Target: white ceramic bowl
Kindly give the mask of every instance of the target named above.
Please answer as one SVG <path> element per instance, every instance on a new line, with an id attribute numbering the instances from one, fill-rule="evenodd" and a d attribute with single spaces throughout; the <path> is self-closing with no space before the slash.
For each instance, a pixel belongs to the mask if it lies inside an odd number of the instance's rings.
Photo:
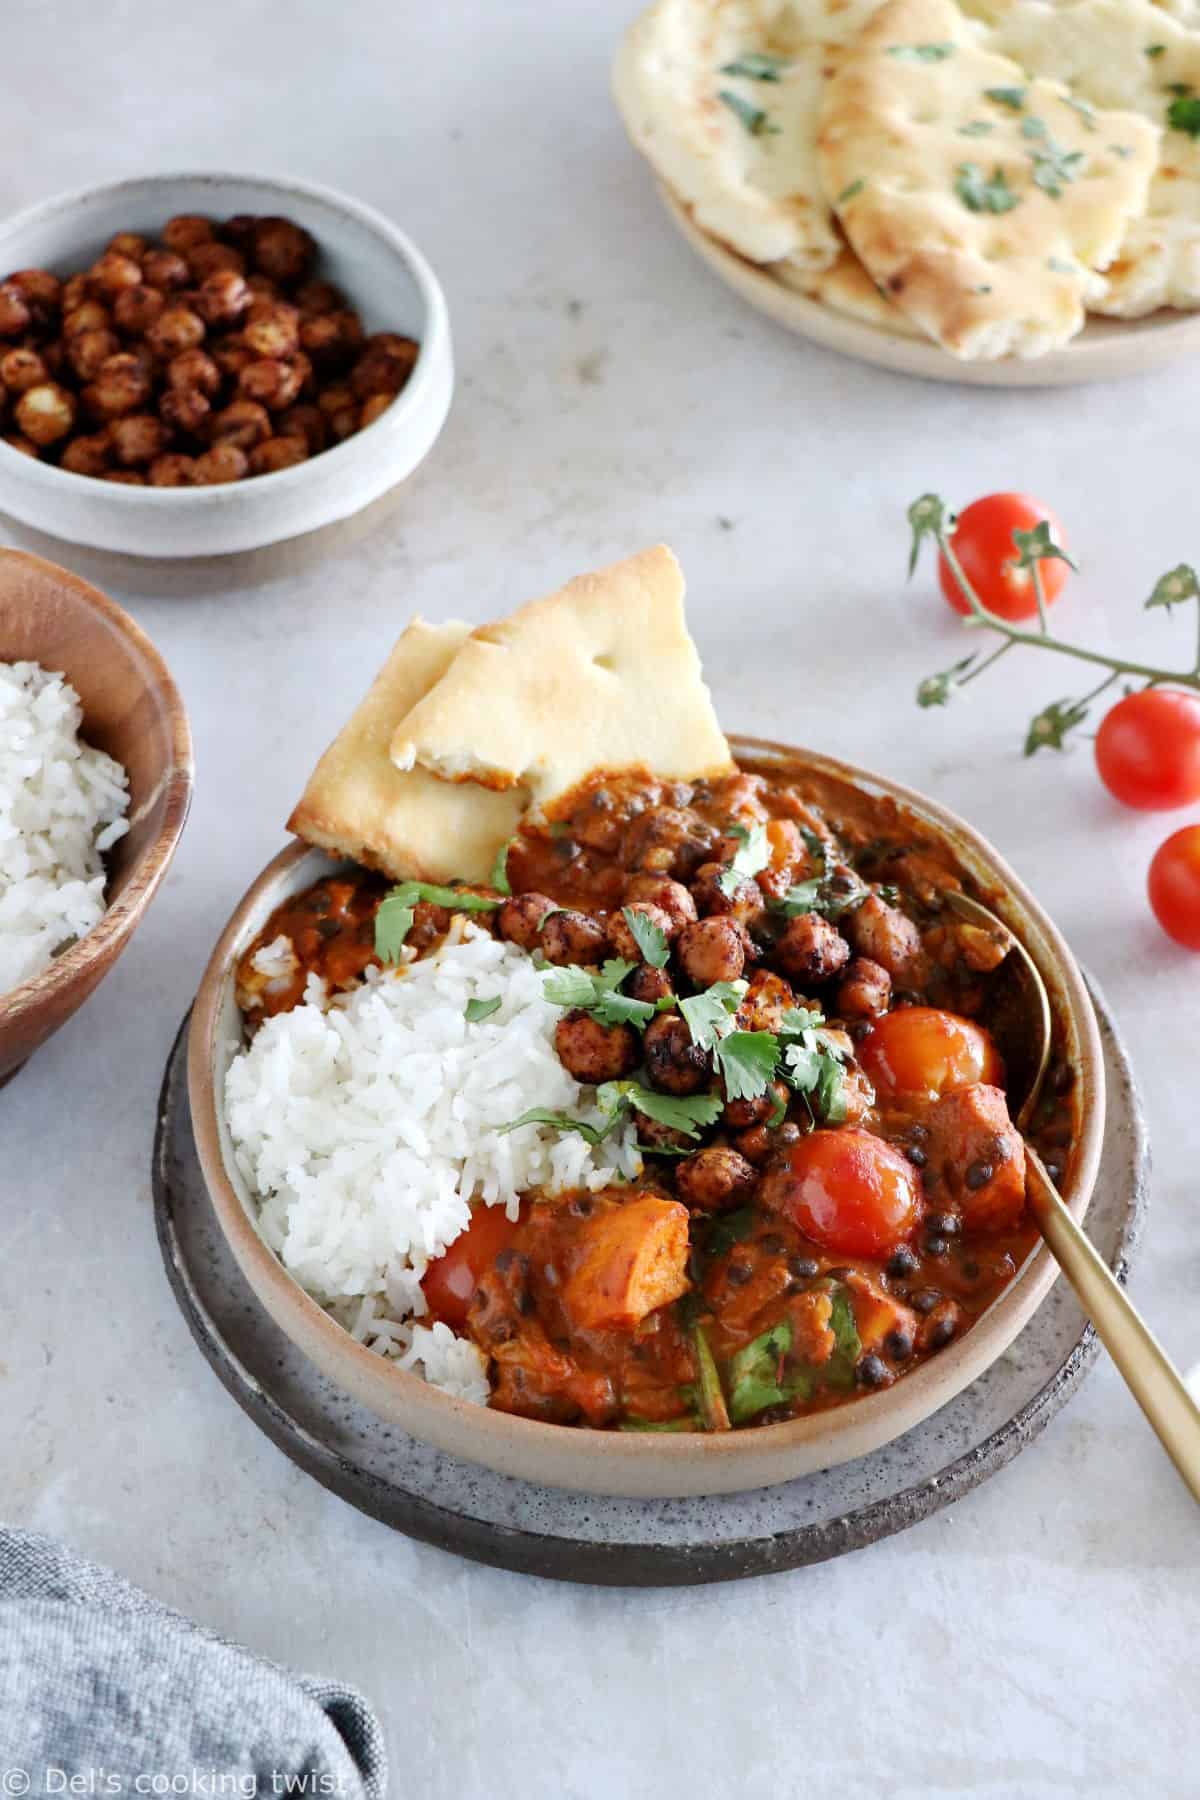
<path id="1" fill-rule="evenodd" d="M 444 295 L 428 263 L 404 233 L 374 209 L 319 185 L 255 175 L 185 173 L 126 180 L 59 196 L 20 214 L 0 227 L 0 274 L 41 266 L 63 275 L 88 267 L 118 230 L 158 231 L 176 213 L 195 213 L 221 218 L 242 214 L 286 216 L 307 229 L 318 243 L 318 272 L 344 289 L 369 331 L 394 330 L 419 340 L 420 354 L 405 390 L 378 420 L 339 445 L 295 467 L 226 485 L 191 489 L 143 488 L 103 482 L 33 460 L 0 441 L 0 510 L 47 533 L 96 548 L 157 557 L 211 555 L 258 548 L 348 517 L 406 478 L 431 449 L 448 414 L 453 386 L 451 338 Z"/>

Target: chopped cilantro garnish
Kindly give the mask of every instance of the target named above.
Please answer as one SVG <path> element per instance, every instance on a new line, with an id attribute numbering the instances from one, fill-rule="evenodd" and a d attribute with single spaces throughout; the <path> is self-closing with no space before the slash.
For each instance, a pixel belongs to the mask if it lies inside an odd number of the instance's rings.
<path id="1" fill-rule="evenodd" d="M 778 127 L 770 125 L 768 113 L 731 90 L 720 89 L 717 97 L 739 120 L 746 130 L 753 136 L 772 135 L 778 133 Z"/>
<path id="2" fill-rule="evenodd" d="M 781 72 L 789 66 L 788 59 L 770 52 L 749 51 L 741 54 L 732 62 L 722 66 L 720 73 L 746 79 L 772 83 L 777 83 L 780 79 Z"/>
<path id="3" fill-rule="evenodd" d="M 766 1092 L 777 1071 L 780 1052 L 778 1039 L 770 1031 L 734 1031 L 718 1039 L 713 1053 L 721 1074 L 727 1099 L 754 1099 Z"/>
<path id="4" fill-rule="evenodd" d="M 1088 101 L 1078 96 L 1062 95 L 1063 103 L 1073 109 L 1081 119 L 1088 130 L 1096 130 L 1095 107 Z"/>
<path id="5" fill-rule="evenodd" d="M 861 178 L 852 182 L 838 194 L 835 204 L 839 206 L 844 205 L 863 192 L 866 184 L 864 179 Z"/>
<path id="6" fill-rule="evenodd" d="M 626 1432 L 657 1433 L 677 1433 L 690 1432 L 700 1428 L 699 1421 L 690 1415 L 664 1420 L 650 1420 L 628 1414 L 618 1422 L 617 1429 Z"/>
<path id="7" fill-rule="evenodd" d="M 654 920 L 630 907 L 624 907 L 623 916 L 646 963 L 653 967 L 662 969 L 668 961 L 669 947 L 666 933 Z"/>
<path id="8" fill-rule="evenodd" d="M 561 1132 L 573 1131 L 584 1137 L 585 1141 L 594 1146 L 602 1142 L 615 1123 L 618 1114 L 614 1113 L 600 1127 L 574 1118 L 564 1112 L 540 1108 L 531 1108 L 516 1119 L 498 1128 L 498 1135 L 506 1135 L 522 1127 L 533 1124 L 545 1125 Z"/>
<path id="9" fill-rule="evenodd" d="M 770 860 L 770 847 L 765 825 L 759 823 L 749 829 L 739 824 L 732 825 L 728 833 L 739 840 L 739 847 L 730 863 L 717 878 L 717 885 L 726 898 L 735 898 L 740 880 L 751 878 L 767 867 Z"/>
<path id="10" fill-rule="evenodd" d="M 599 973 L 572 964 L 553 969 L 544 977 L 543 990 L 546 1000 L 560 1007 L 588 1011 L 603 1025 L 631 1024 L 643 1029 L 661 1008 L 654 1003 L 638 1000 L 620 991 L 621 984 L 637 965 L 624 959 L 609 959 Z"/>
<path id="11" fill-rule="evenodd" d="M 830 1327 L 835 1339 L 835 1350 L 824 1370 L 825 1380 L 833 1387 L 848 1388 L 854 1386 L 856 1366 L 862 1351 L 862 1343 L 858 1332 L 850 1292 L 845 1286 L 839 1285 L 832 1292 Z"/>
<path id="12" fill-rule="evenodd" d="M 624 1107 L 630 1107 L 657 1123 L 693 1138 L 698 1137 L 701 1128 L 713 1124 L 724 1108 L 720 1096 L 704 1094 L 683 1097 L 667 1095 L 647 1088 L 636 1082 L 623 1080 L 603 1084 L 597 1091 L 598 1102 L 606 1110 L 616 1114 Z"/>
<path id="13" fill-rule="evenodd" d="M 1153 59 L 1162 56 L 1166 50 L 1166 45 L 1163 43 L 1155 43 L 1145 47 L 1144 54 L 1148 57 Z"/>
<path id="14" fill-rule="evenodd" d="M 502 1005 L 502 996 L 497 995 L 484 998 L 473 998 L 467 1002 L 464 1012 L 464 1018 L 469 1023 L 481 1022 L 494 1014 Z"/>
<path id="15" fill-rule="evenodd" d="M 985 97 L 1012 110 L 1020 111 L 1024 106 L 1026 90 L 1022 87 L 1010 87 L 1000 86 L 984 90 Z"/>
<path id="16" fill-rule="evenodd" d="M 1185 133 L 1194 139 L 1200 137 L 1200 97 L 1188 95 L 1181 95 L 1172 100 L 1167 112 L 1167 122 L 1171 128 Z"/>
<path id="17" fill-rule="evenodd" d="M 1083 171 L 1086 158 L 1081 151 L 1065 151 L 1048 138 L 1043 146 L 1030 152 L 1033 169 L 1033 179 L 1036 186 L 1052 198 L 1061 198 L 1064 187 L 1076 179 Z"/>
<path id="18" fill-rule="evenodd" d="M 944 61 L 954 54 L 955 46 L 948 42 L 936 42 L 907 45 L 896 45 L 888 47 L 887 54 L 898 60 L 927 64 Z"/>
<path id="19" fill-rule="evenodd" d="M 730 1420 L 715 1359 L 702 1326 L 697 1322 L 691 1326 L 691 1335 L 697 1370 L 697 1378 L 695 1392 L 697 1405 L 706 1430 L 730 1430 Z"/>
<path id="20" fill-rule="evenodd" d="M 1034 115 L 1028 115 L 1021 121 L 1021 131 L 1023 136 L 1029 139 L 1044 139 L 1047 135 L 1047 129 L 1044 121 Z"/>
<path id="21" fill-rule="evenodd" d="M 712 1051 L 718 1039 L 733 1030 L 733 1017 L 749 986 L 744 980 L 717 982 L 701 993 L 679 1001 L 679 1010 L 688 1026 L 694 1043 L 702 1049 Z"/>
<path id="22" fill-rule="evenodd" d="M 966 163 L 959 166 L 954 184 L 954 191 L 969 211 L 980 213 L 1005 214 L 1019 203 L 1019 196 L 1014 194 L 1008 186 L 1003 170 L 997 166 L 989 180 L 975 163 Z"/>
<path id="23" fill-rule="evenodd" d="M 511 895 L 511 887 L 507 872 L 507 859 L 516 839 L 512 838 L 502 845 L 498 852 L 491 872 L 490 883 L 499 893 L 507 897 Z"/>
<path id="24" fill-rule="evenodd" d="M 988 135 L 995 129 L 993 123 L 983 120 L 973 120 L 959 128 L 959 135 L 975 138 Z"/>
<path id="25" fill-rule="evenodd" d="M 832 1124 L 843 1123 L 847 1113 L 843 1067 L 843 1050 L 824 1028 L 824 1017 L 817 1009 L 792 1008 L 783 1018 L 779 1035 L 784 1057 L 778 1071 L 794 1090 L 805 1098 L 812 1114 Z"/>
<path id="26" fill-rule="evenodd" d="M 424 901 L 455 912 L 474 912 L 495 910 L 500 901 L 467 890 L 414 881 L 410 881 L 393 888 L 380 904 L 375 917 L 375 952 L 386 965 L 399 962 L 400 952 L 414 921 L 414 909 L 417 902 Z"/>

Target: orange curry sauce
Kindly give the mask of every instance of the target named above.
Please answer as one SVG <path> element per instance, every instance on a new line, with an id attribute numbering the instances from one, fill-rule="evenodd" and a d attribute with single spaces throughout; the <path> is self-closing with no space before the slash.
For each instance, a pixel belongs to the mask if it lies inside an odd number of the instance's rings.
<path id="1" fill-rule="evenodd" d="M 555 820 L 514 840 L 506 862 L 511 895 L 471 920 L 553 963 L 593 968 L 616 955 L 635 963 L 621 990 L 660 1007 L 645 1025 L 602 1026 L 589 1016 L 564 1012 L 556 1040 L 562 1061 L 581 1082 L 631 1077 L 656 1093 L 717 1096 L 722 1114 L 689 1136 L 635 1112 L 646 1168 L 637 1182 L 595 1192 L 525 1195 L 517 1223 L 485 1206 L 423 1281 L 430 1313 L 471 1338 L 489 1358 L 493 1406 L 546 1421 L 635 1429 L 707 1429 L 775 1422 L 887 1386 L 966 1332 L 1014 1277 L 1037 1238 L 1024 1204 L 1023 1149 L 1004 1107 L 1002 1064 L 982 1020 L 998 955 L 989 939 L 942 908 L 941 894 L 965 882 L 944 845 L 896 805 L 824 779 L 742 773 L 705 784 L 594 776 L 559 809 Z M 241 963 L 238 996 L 249 1023 L 299 1004 L 309 972 L 348 988 L 373 960 L 373 919 L 386 884 L 361 872 L 324 881 L 280 907 Z M 748 982 L 731 1027 L 742 1033 L 778 1032 L 791 1008 L 819 1011 L 841 1067 L 836 1099 L 777 1083 L 760 1099 L 728 1101 L 721 1071 L 692 1042 L 676 1003 L 727 979 Z M 1076 1128 L 1071 1067 L 1057 1060 L 1032 1135 L 1061 1180 Z M 670 948 L 662 968 L 647 964 L 621 910 L 628 905 L 659 926 Z M 441 941 L 450 913 L 422 900 L 408 941 L 422 954 Z M 265 975 L 252 959 L 282 937 L 289 942 Z"/>

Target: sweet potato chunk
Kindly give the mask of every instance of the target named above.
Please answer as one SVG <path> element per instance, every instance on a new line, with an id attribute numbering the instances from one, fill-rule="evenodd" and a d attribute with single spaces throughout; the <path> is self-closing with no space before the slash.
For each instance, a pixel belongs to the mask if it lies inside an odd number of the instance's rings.
<path id="1" fill-rule="evenodd" d="M 960 1204 L 965 1225 L 970 1229 L 1008 1229 L 1021 1215 L 1025 1206 L 1025 1156 L 1023 1142 L 1010 1120 L 1003 1091 L 989 1084 L 973 1084 L 940 1097 L 929 1116 L 930 1141 L 928 1153 L 931 1167 L 942 1177 L 951 1196 Z"/>
<path id="2" fill-rule="evenodd" d="M 583 1330 L 632 1329 L 651 1311 L 680 1297 L 687 1290 L 688 1212 L 682 1204 L 647 1194 L 594 1212 L 582 1234 L 577 1259 L 562 1293 L 562 1305 L 574 1328 Z"/>
<path id="3" fill-rule="evenodd" d="M 864 1352 L 876 1352 L 882 1349 L 891 1333 L 899 1332 L 911 1342 L 915 1340 L 919 1321 L 912 1309 L 885 1293 L 864 1275 L 854 1272 L 845 1277 L 847 1286 L 851 1289 L 856 1326 Z"/>

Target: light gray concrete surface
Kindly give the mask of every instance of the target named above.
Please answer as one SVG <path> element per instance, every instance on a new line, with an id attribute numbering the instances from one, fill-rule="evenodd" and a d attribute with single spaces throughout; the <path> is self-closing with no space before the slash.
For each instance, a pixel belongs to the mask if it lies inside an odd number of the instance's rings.
<path id="1" fill-rule="evenodd" d="M 688 257 L 615 122 L 605 84 L 626 5 L 356 5 L 213 0 L 204 8 L 12 3 L 0 10 L 0 213 L 90 180 L 173 166 L 258 168 L 326 180 L 390 212 L 434 260 L 450 301 L 461 379 L 447 432 L 417 477 L 354 522 L 270 552 L 169 568 L 75 550 L 4 522 L 6 538 L 77 568 L 129 607 L 161 646 L 190 704 L 200 765 L 196 808 L 175 868 L 132 948 L 99 994 L 0 1097 L 0 1513 L 58 1535 L 258 1651 L 361 1683 L 383 1712 L 400 1792 L 447 1798 L 861 1794 L 1037 1799 L 1198 1793 L 1195 1637 L 1200 1620 L 1196 1512 L 1107 1364 L 1028 1455 L 951 1511 L 854 1559 L 738 1587 L 658 1594 L 575 1590 L 477 1568 L 407 1542 L 349 1509 L 290 1467 L 228 1400 L 190 1342 L 158 1264 L 149 1197 L 150 1136 L 162 1063 L 212 942 L 237 895 L 273 850 L 304 777 L 411 612 L 484 619 L 604 560 L 661 537 L 677 548 L 691 581 L 690 617 L 725 724 L 816 745 L 889 769 L 970 816 L 1028 878 L 1107 990 L 1142 1075 L 1157 1172 L 1134 1293 L 1181 1362 L 1198 1358 L 1200 966 L 1160 937 L 1142 899 L 1148 857 L 1177 822 L 1121 813 L 1096 783 L 1088 745 L 1025 763 L 1019 749 L 1031 710 L 1082 685 L 1071 668 L 1014 656 L 950 712 L 917 712 L 914 683 L 967 648 L 926 573 L 906 588 L 904 505 L 928 487 L 958 500 L 1019 484 L 1057 505 L 1085 567 L 1055 616 L 1063 630 L 1186 662 L 1193 624 L 1139 611 L 1157 573 L 1199 552 L 1192 457 L 1200 365 L 1113 387 L 1016 394 L 917 384 L 805 347 L 749 313 Z"/>

